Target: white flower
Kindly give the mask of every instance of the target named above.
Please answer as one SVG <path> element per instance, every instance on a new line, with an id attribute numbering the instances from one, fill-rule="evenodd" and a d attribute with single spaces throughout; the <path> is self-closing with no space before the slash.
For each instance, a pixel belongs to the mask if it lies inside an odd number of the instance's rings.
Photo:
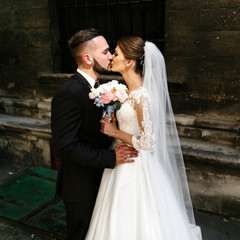
<path id="1" fill-rule="evenodd" d="M 94 104 L 99 107 L 104 107 L 102 106 L 108 105 L 108 103 L 114 104 L 115 108 L 120 109 L 115 106 L 119 106 L 119 104 L 124 102 L 128 97 L 127 93 L 128 91 L 126 85 L 120 83 L 119 84 L 117 80 L 113 80 L 110 82 L 108 82 L 104 84 L 102 84 L 97 88 L 92 88 L 90 94 L 89 92 L 89 97 L 90 99 L 94 99 Z M 106 96 L 108 96 L 108 101 L 106 101 Z M 109 99 L 109 97 L 110 96 L 113 98 Z"/>

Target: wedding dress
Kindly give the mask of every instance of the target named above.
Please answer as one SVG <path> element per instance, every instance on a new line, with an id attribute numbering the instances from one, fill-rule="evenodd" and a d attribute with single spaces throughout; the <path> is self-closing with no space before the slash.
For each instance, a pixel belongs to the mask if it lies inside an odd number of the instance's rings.
<path id="1" fill-rule="evenodd" d="M 200 227 L 195 225 L 190 197 L 186 180 L 186 176 L 173 115 L 171 111 L 171 106 L 166 86 L 165 79 L 156 84 L 161 84 L 161 90 L 157 87 L 158 93 L 154 93 L 156 86 L 151 82 L 151 90 L 147 84 L 149 79 L 145 78 L 143 86 L 131 92 L 128 99 L 116 113 L 119 129 L 132 135 L 133 146 L 139 151 L 138 157 L 134 159 L 134 163 L 123 164 L 117 166 L 113 169 L 105 169 L 103 175 L 86 240 L 202 240 Z M 155 45 L 145 43 L 148 50 L 147 52 L 145 48 L 145 77 L 148 77 L 146 73 L 146 67 L 148 70 L 148 59 L 156 59 L 147 55 L 156 53 Z M 137 104 L 142 104 L 143 111 L 142 122 L 139 124 L 136 108 Z M 159 94 L 165 96 L 159 100 L 156 98 Z M 156 62 L 150 64 L 152 73 L 153 66 L 156 66 Z M 120 140 L 115 140 L 114 145 L 118 144 Z M 155 103 L 158 104 L 155 110 Z M 161 59 L 160 64 L 164 64 Z"/>
<path id="2" fill-rule="evenodd" d="M 161 198 L 159 202 L 155 201 L 151 179 L 149 175 L 149 168 L 152 158 L 145 157 L 144 150 L 139 149 L 139 154 L 134 163 L 125 164 L 117 166 L 113 169 L 105 169 L 104 172 L 89 230 L 87 235 L 86 240 L 176 240 L 200 240 L 200 229 L 196 226 L 191 226 L 188 222 L 187 217 L 183 215 L 179 209 L 178 202 L 175 201 L 175 197 L 164 171 L 161 172 L 161 180 L 159 183 L 161 186 Z M 131 93 L 133 97 L 133 101 L 128 101 L 123 104 L 121 108 L 116 114 L 119 126 L 119 129 L 137 137 L 140 133 L 140 129 L 138 124 L 137 113 L 132 102 L 138 102 L 145 91 L 142 87 Z M 152 133 L 152 129 L 146 126 L 148 133 L 144 133 L 145 137 L 144 141 L 148 141 Z M 143 148 L 147 146 L 149 149 L 150 142 L 142 142 Z M 146 122 L 150 123 L 149 119 L 144 118 Z M 120 143 L 116 139 L 115 144 Z"/>

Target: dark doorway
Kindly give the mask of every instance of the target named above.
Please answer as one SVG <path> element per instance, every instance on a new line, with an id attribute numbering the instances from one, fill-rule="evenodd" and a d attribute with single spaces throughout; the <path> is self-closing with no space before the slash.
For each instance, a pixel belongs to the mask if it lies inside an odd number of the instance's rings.
<path id="1" fill-rule="evenodd" d="M 76 70 L 76 66 L 69 52 L 67 45 L 67 41 L 73 34 L 82 29 L 93 27 L 99 29 L 106 38 L 110 46 L 110 51 L 113 52 L 116 45 L 116 40 L 122 36 L 129 35 L 134 35 L 142 37 L 145 40 L 153 41 L 158 46 L 161 51 L 163 51 L 164 36 L 164 24 L 165 0 L 57 0 L 57 8 L 59 23 L 60 40 L 61 62 L 61 71 L 71 73 Z"/>

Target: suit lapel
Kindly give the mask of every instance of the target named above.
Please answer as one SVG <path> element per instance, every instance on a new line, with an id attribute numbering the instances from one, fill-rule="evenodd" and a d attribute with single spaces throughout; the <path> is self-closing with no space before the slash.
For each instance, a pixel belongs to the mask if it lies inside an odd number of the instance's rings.
<path id="1" fill-rule="evenodd" d="M 90 92 L 90 89 L 91 87 L 89 83 L 80 73 L 76 71 L 74 76 L 79 83 L 83 85 L 85 90 L 89 92 Z"/>

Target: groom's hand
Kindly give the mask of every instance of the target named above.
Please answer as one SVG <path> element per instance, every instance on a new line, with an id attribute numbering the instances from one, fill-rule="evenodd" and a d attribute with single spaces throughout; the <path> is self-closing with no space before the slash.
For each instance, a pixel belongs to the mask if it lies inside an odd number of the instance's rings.
<path id="1" fill-rule="evenodd" d="M 116 154 L 116 165 L 118 165 L 126 163 L 130 163 L 134 162 L 134 160 L 130 158 L 134 158 L 138 156 L 138 151 L 134 148 L 123 143 L 119 143 L 114 149 Z"/>

